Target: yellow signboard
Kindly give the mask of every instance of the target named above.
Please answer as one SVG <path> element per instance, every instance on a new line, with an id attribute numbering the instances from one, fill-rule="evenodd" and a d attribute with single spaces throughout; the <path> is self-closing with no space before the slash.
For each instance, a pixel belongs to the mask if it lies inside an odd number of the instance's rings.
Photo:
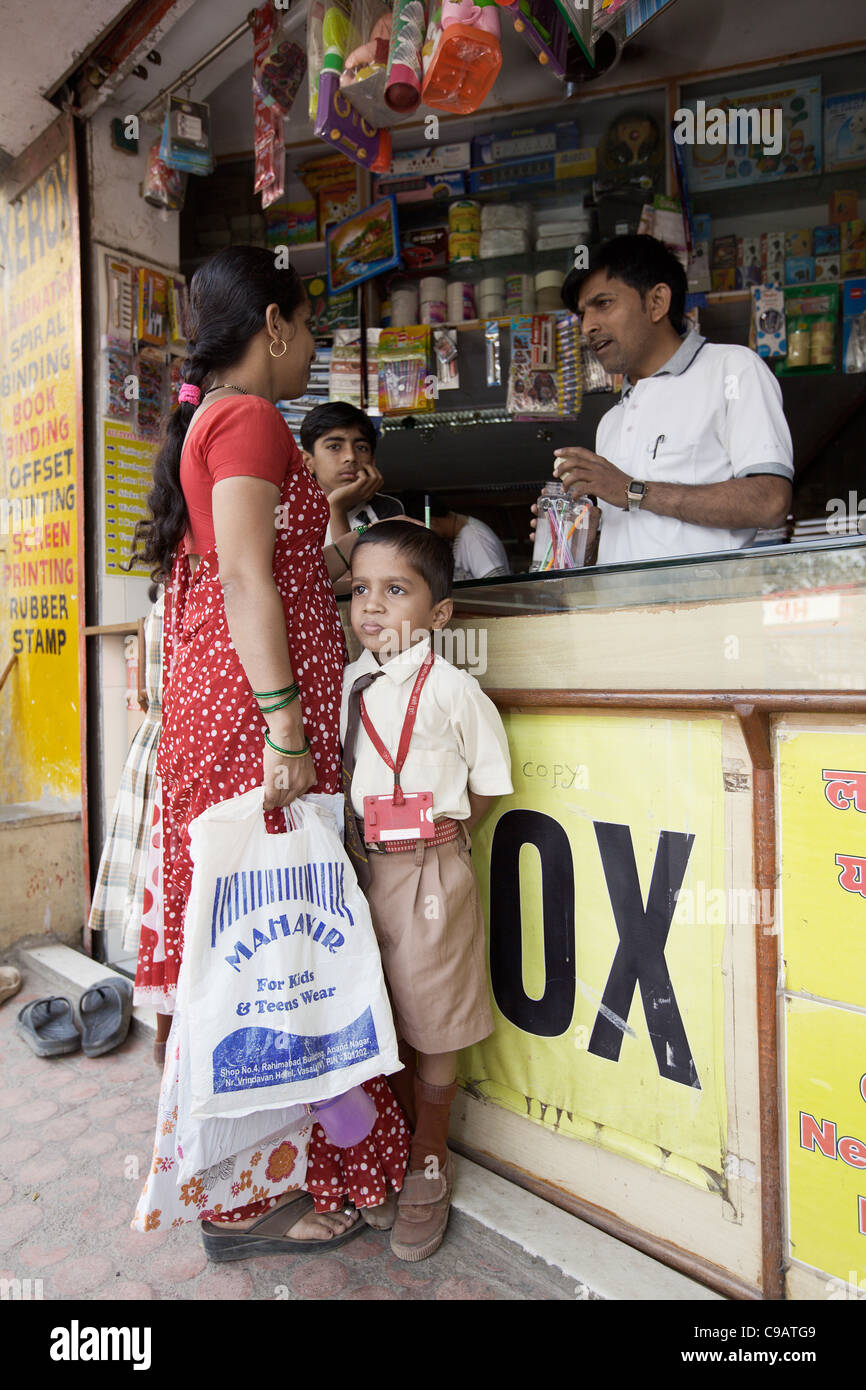
<path id="1" fill-rule="evenodd" d="M 75 801 L 81 793 L 81 743 L 79 673 L 79 477 L 76 306 L 76 239 L 74 231 L 74 177 L 66 151 L 13 203 L 0 205 L 0 407 L 0 436 L 3 454 L 0 506 L 0 667 L 11 654 L 19 658 L 0 696 L 0 725 L 4 733 L 0 775 L 0 802 L 38 801 L 47 796 Z"/>
<path id="2" fill-rule="evenodd" d="M 781 909 L 786 988 L 866 1008 L 866 736 L 852 733 L 809 731 L 787 734 L 780 740 L 778 762 L 781 847 Z"/>
<path id="3" fill-rule="evenodd" d="M 866 1013 L 799 998 L 786 999 L 787 1067 L 788 1191 L 790 1253 L 794 1258 L 866 1291 Z"/>
<path id="4" fill-rule="evenodd" d="M 476 830 L 473 853 L 489 929 L 490 976 L 496 1026 L 493 1036 L 461 1053 L 460 1078 L 469 1089 L 561 1133 L 594 1142 L 707 1187 L 722 1187 L 727 1131 L 724 1067 L 722 956 L 725 916 L 724 807 L 720 722 L 711 718 L 639 718 L 515 711 L 503 714 L 511 751 L 514 794 L 501 800 Z"/>

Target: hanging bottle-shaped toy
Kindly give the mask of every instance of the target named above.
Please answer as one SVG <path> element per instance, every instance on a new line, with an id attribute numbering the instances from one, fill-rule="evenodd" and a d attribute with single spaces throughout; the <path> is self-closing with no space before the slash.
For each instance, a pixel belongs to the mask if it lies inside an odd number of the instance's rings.
<path id="1" fill-rule="evenodd" d="M 482 103 L 492 88 L 501 67 L 500 24 L 496 0 L 443 0 L 432 9 L 424 46 L 424 77 L 421 100 L 429 107 L 461 114 L 473 113 Z"/>

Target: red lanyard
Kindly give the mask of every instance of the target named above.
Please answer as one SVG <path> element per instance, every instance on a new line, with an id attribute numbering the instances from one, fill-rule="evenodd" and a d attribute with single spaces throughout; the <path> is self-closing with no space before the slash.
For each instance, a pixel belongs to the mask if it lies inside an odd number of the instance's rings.
<path id="1" fill-rule="evenodd" d="M 432 648 L 428 653 L 416 677 L 410 697 L 399 740 L 396 763 L 392 758 L 373 725 L 367 713 L 363 693 L 360 697 L 360 714 L 366 731 L 377 751 L 394 774 L 394 792 L 391 804 L 404 805 L 404 797 L 400 784 L 400 773 L 405 762 L 416 717 L 422 688 L 433 664 L 434 656 Z"/>

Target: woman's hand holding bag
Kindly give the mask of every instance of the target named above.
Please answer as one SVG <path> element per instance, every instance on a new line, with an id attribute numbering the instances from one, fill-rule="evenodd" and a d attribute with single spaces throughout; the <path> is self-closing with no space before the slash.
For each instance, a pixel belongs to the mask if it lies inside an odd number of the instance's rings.
<path id="1" fill-rule="evenodd" d="M 264 810 L 286 807 L 313 787 L 317 779 L 315 764 L 309 751 L 302 756 L 283 756 L 276 749 L 301 750 L 307 742 L 300 710 L 300 701 L 296 700 L 281 713 L 282 718 L 275 715 L 269 724 L 267 737 L 271 740 L 264 745 L 263 764 Z"/>

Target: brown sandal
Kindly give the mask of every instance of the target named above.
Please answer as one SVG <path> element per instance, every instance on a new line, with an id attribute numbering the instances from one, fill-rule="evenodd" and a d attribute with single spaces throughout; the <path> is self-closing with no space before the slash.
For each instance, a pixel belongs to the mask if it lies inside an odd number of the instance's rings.
<path id="1" fill-rule="evenodd" d="M 295 1198 L 272 1209 L 256 1220 L 253 1225 L 242 1230 L 233 1230 L 230 1223 L 215 1223 L 205 1220 L 200 1221 L 203 1246 L 208 1259 L 214 1262 L 237 1260 L 263 1255 L 286 1254 L 296 1251 L 309 1251 L 315 1249 L 332 1249 L 361 1233 L 365 1229 L 362 1221 L 356 1221 L 349 1229 L 326 1240 L 308 1240 L 291 1239 L 289 1234 L 298 1222 L 313 1211 L 313 1199 L 308 1192 L 299 1192 Z M 287 1225 L 286 1218 L 290 1211 L 291 1215 Z"/>

